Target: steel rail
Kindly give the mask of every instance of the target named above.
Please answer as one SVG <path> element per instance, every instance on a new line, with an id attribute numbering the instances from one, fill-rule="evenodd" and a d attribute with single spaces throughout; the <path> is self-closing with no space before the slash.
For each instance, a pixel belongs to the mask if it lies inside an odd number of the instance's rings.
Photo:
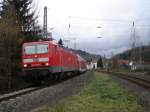
<path id="1" fill-rule="evenodd" d="M 0 96 L 0 102 L 4 101 L 8 101 L 9 100 L 17 97 L 20 96 L 33 92 L 37 90 L 42 89 L 42 87 L 37 87 L 33 88 L 30 88 L 21 90 L 11 93 L 5 94 Z"/>
<path id="2" fill-rule="evenodd" d="M 118 73 L 114 74 L 112 75 L 114 75 L 127 80 L 141 86 L 146 88 L 150 89 L 150 81 L 142 78 L 131 76 Z"/>
<path id="3" fill-rule="evenodd" d="M 65 81 L 70 80 L 76 77 L 77 76 L 81 75 L 79 74 L 74 76 L 68 77 L 65 78 L 65 77 L 60 80 L 52 80 L 54 81 L 47 83 L 49 84 L 42 86 L 44 85 L 40 86 L 27 88 L 13 92 L 1 95 L 0 96 L 0 102 L 7 101 L 14 98 L 27 94 L 32 93 L 30 92 L 34 92 L 41 89 L 47 88 L 47 87 L 56 85 Z"/>
<path id="4" fill-rule="evenodd" d="M 121 73 L 109 71 L 100 71 L 98 72 L 102 72 L 110 74 L 114 76 L 116 76 L 129 81 L 141 86 L 145 88 L 146 88 L 150 89 L 150 80 L 149 80 L 142 78 L 134 76 L 128 75 Z"/>

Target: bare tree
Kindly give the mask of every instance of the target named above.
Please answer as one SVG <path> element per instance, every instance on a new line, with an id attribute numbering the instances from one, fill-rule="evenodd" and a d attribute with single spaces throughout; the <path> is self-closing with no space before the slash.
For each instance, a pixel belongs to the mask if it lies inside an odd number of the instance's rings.
<path id="1" fill-rule="evenodd" d="M 148 32 L 149 42 L 149 48 L 150 46 L 150 31 Z"/>
<path id="2" fill-rule="evenodd" d="M 119 58 L 120 57 L 116 56 L 112 58 L 111 61 L 111 69 L 113 70 L 117 70 L 119 66 L 118 63 Z"/>
<path id="3" fill-rule="evenodd" d="M 16 56 L 19 43 L 20 42 L 19 37 L 20 28 L 18 24 L 17 26 L 15 13 L 16 14 L 14 9 L 13 6 L 10 5 L 8 9 L 5 12 L 4 18 L 0 20 L 0 53 L 1 51 L 0 58 L 1 56 L 0 60 L 1 64 L 0 62 L 4 75 L 8 78 L 8 89 L 12 88 L 11 87 L 12 77 L 12 71 L 14 67 L 15 69 L 16 63 Z"/>

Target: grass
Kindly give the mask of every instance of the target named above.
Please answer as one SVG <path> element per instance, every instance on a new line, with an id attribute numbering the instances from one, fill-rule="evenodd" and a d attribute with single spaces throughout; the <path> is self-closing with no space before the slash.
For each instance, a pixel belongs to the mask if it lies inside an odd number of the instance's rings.
<path id="1" fill-rule="evenodd" d="M 118 71 L 123 73 L 130 74 L 147 74 L 147 71 L 145 70 L 137 70 L 133 71 L 128 69 L 121 69 Z"/>
<path id="2" fill-rule="evenodd" d="M 137 102 L 137 101 L 136 97 L 135 97 L 129 93 L 126 92 L 120 88 L 118 84 L 117 84 L 109 78 L 106 74 L 100 73 L 95 72 L 93 75 L 93 79 L 92 80 L 79 94 L 71 96 L 56 104 L 50 106 L 46 106 L 46 107 L 42 109 L 37 111 L 38 112 L 144 112 L 144 108 L 140 106 Z"/>

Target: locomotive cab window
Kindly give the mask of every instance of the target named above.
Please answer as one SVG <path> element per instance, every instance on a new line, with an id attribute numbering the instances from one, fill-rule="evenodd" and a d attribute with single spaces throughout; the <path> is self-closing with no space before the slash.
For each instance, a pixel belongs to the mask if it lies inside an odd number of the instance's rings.
<path id="1" fill-rule="evenodd" d="M 25 54 L 27 55 L 31 54 L 35 54 L 35 46 L 26 46 L 24 49 Z"/>
<path id="2" fill-rule="evenodd" d="M 48 44 L 37 44 L 35 45 L 24 46 L 26 47 L 24 49 L 25 55 L 40 54 L 43 54 L 48 53 Z"/>
<path id="3" fill-rule="evenodd" d="M 44 45 L 37 45 L 37 54 L 46 53 L 48 53 L 48 45 L 46 44 Z"/>

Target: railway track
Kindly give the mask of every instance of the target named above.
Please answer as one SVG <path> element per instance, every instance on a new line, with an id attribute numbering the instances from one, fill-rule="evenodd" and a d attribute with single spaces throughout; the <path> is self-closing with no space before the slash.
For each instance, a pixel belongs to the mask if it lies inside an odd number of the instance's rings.
<path id="1" fill-rule="evenodd" d="M 120 78 L 124 79 L 136 84 L 145 88 L 146 88 L 150 89 L 150 80 L 149 80 L 139 77 L 128 75 L 122 73 L 110 72 L 105 71 L 101 71 L 99 72 L 104 72 L 110 74 L 114 76 L 116 76 Z"/>
<path id="2" fill-rule="evenodd" d="M 81 75 L 79 74 L 73 77 L 62 79 L 62 81 L 56 81 L 55 83 L 48 85 L 50 84 L 48 84 L 44 86 L 43 85 L 40 87 L 33 87 L 15 92 L 14 93 L 6 94 L 2 96 L 0 96 L 0 112 L 28 112 L 32 110 L 38 108 L 36 107 L 42 106 L 49 103 L 52 103 L 59 100 L 69 96 L 81 90 L 88 81 L 91 80 L 92 76 L 91 76 L 90 72 L 82 74 Z"/>
<path id="3" fill-rule="evenodd" d="M 46 84 L 39 86 L 33 86 L 23 89 L 13 92 L 1 95 L 0 96 L 0 103 L 4 101 L 9 101 L 7 100 L 13 99 L 20 96 L 31 93 L 32 92 L 38 91 L 38 90 L 46 88 L 50 86 L 56 85 L 60 83 L 73 78 L 77 76 L 71 76 L 73 77 L 66 78 L 62 78 L 62 79 L 58 81 L 59 80 L 55 81 L 57 80 L 53 81 L 52 81 Z"/>
<path id="4" fill-rule="evenodd" d="M 11 93 L 5 94 L 0 96 L 0 102 L 9 100 L 10 99 L 23 95 L 29 93 L 33 92 L 42 88 L 38 87 L 37 88 L 35 87 L 36 88 L 32 87 L 34 88 L 29 88 L 21 90 Z"/>
<path id="5" fill-rule="evenodd" d="M 145 88 L 146 88 L 150 89 L 150 81 L 142 78 L 131 76 L 123 74 L 118 73 L 114 74 L 114 73 L 112 74 L 121 78 L 129 81 L 141 86 Z"/>

